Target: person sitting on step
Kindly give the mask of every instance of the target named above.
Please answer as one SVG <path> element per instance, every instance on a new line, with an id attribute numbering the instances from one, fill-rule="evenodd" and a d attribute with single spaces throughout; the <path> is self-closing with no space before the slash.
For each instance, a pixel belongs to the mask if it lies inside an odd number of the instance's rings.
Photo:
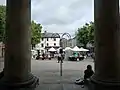
<path id="1" fill-rule="evenodd" d="M 87 65 L 87 68 L 84 72 L 84 78 L 81 82 L 81 79 L 76 80 L 76 84 L 82 85 L 85 84 L 85 80 L 86 82 L 89 78 L 90 80 L 90 78 L 94 73 L 93 69 L 92 71 L 92 66 L 91 65 Z"/>

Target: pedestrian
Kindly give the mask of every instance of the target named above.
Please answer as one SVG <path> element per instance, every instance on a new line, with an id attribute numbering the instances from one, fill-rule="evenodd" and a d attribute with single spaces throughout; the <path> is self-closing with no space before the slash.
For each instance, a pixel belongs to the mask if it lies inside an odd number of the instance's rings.
<path id="1" fill-rule="evenodd" d="M 59 52 L 58 57 L 58 64 L 61 60 L 61 54 Z"/>
<path id="2" fill-rule="evenodd" d="M 45 54 L 43 52 L 42 57 L 43 61 L 45 58 Z"/>
<path id="3" fill-rule="evenodd" d="M 87 68 L 84 72 L 84 80 L 89 79 L 94 73 L 93 69 L 92 71 L 92 66 L 91 65 L 87 65 Z"/>

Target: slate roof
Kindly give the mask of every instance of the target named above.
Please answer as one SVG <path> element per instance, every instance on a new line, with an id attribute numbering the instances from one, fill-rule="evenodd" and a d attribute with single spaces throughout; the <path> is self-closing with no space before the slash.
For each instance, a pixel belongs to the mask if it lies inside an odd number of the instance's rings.
<path id="1" fill-rule="evenodd" d="M 53 33 L 45 32 L 47 33 L 42 33 L 42 38 L 60 38 L 60 35 L 57 33 Z"/>

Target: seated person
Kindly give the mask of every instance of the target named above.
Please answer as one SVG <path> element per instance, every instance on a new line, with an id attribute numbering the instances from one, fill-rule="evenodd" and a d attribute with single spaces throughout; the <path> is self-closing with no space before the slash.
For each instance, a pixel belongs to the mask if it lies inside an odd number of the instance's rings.
<path id="1" fill-rule="evenodd" d="M 84 72 L 84 80 L 81 81 L 80 79 L 76 80 L 76 84 L 81 84 L 79 85 L 84 84 L 85 81 L 91 77 L 94 73 L 92 69 L 92 66 L 91 65 L 87 65 L 87 68 Z"/>
<path id="2" fill-rule="evenodd" d="M 92 66 L 91 65 L 87 65 L 87 68 L 84 72 L 84 80 L 86 80 L 90 78 L 94 73 L 93 69 L 92 71 Z"/>
<path id="3" fill-rule="evenodd" d="M 0 72 L 0 80 L 4 75 L 4 68 L 2 72 Z"/>

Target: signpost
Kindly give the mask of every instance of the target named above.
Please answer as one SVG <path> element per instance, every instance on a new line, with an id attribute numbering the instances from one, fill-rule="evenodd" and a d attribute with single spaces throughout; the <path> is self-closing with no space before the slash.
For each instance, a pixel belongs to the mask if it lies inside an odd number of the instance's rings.
<path id="1" fill-rule="evenodd" d="M 60 76 L 62 76 L 62 59 L 61 57 L 60 68 Z"/>
<path id="2" fill-rule="evenodd" d="M 60 76 L 62 76 L 62 68 L 63 58 L 63 54 L 62 56 L 63 52 L 63 49 L 61 48 L 59 53 L 61 54 L 60 67 Z"/>
<path id="3" fill-rule="evenodd" d="M 63 33 L 61 37 L 60 38 L 60 46 L 61 48 L 59 52 L 61 54 L 60 67 L 60 76 L 62 76 L 62 67 L 63 69 L 62 65 L 64 57 L 63 54 L 63 44 L 62 46 L 63 42 L 62 43 L 63 36 L 65 36 L 66 35 L 70 40 L 71 36 L 69 33 Z M 54 36 L 54 35 L 55 34 L 51 35 Z M 57 34 L 59 35 L 58 32 Z"/>

